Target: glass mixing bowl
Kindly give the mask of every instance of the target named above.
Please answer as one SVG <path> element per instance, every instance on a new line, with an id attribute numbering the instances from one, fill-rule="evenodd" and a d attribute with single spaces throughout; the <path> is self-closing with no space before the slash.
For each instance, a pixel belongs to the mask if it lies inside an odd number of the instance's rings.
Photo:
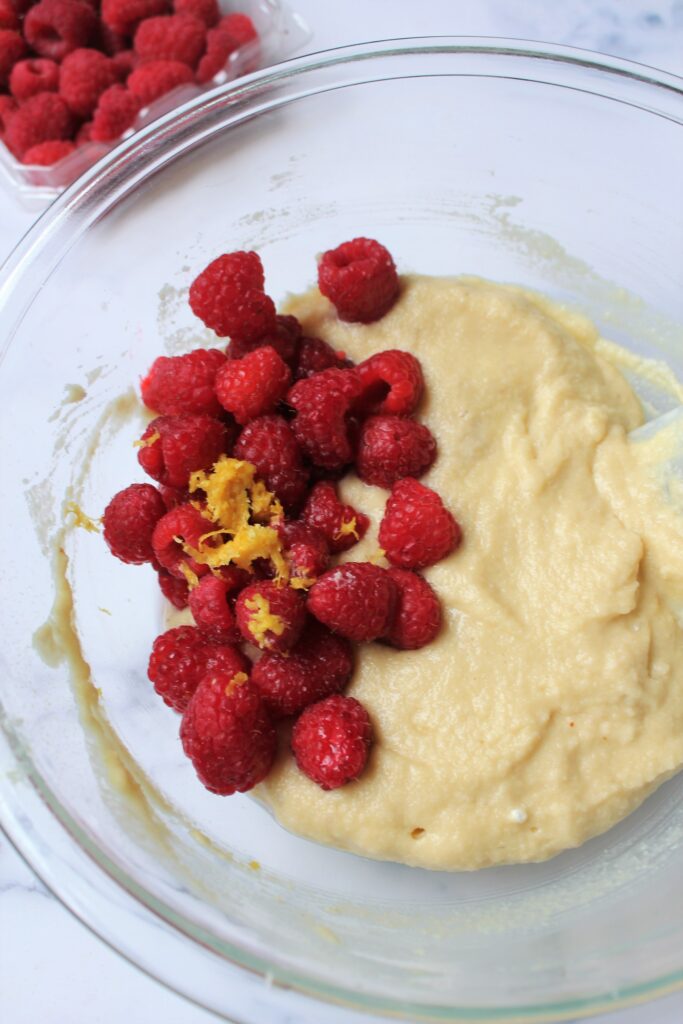
<path id="1" fill-rule="evenodd" d="M 141 413 L 129 390 L 159 351 L 179 352 L 203 338 L 184 299 L 196 271 L 221 251 L 254 247 L 264 256 L 269 290 L 279 299 L 313 281 L 315 253 L 355 234 L 375 235 L 388 245 L 403 271 L 477 274 L 536 287 L 589 313 L 607 336 L 683 371 L 683 190 L 683 83 L 670 75 L 585 52 L 505 40 L 440 38 L 383 42 L 302 57 L 200 98 L 138 133 L 80 179 L 40 220 L 5 266 L 0 284 L 3 345 L 0 375 L 2 682 L 3 736 L 2 819 L 13 840 L 47 884 L 95 931 L 135 963 L 206 1007 L 242 1021 L 267 1023 L 298 1005 L 296 1020 L 337 1021 L 339 1004 L 370 1014 L 426 1021 L 561 1019 L 653 995 L 683 983 L 683 778 L 673 779 L 611 832 L 544 864 L 445 875 L 370 861 L 306 842 L 286 832 L 248 796 L 219 800 L 202 790 L 180 752 L 177 718 L 157 699 L 145 677 L 146 657 L 164 616 L 152 571 L 117 564 L 98 535 L 61 527 L 67 499 L 97 517 L 111 495 L 138 474 L 131 444 L 140 431 Z"/>

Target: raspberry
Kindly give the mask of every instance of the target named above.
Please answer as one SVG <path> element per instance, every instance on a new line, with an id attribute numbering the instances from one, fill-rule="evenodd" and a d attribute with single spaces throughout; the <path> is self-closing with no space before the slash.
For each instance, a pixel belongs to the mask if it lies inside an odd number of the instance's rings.
<path id="1" fill-rule="evenodd" d="M 329 560 L 329 549 L 324 536 L 320 530 L 297 521 L 282 521 L 277 527 L 279 536 L 284 546 L 284 552 L 290 567 L 291 576 L 295 579 L 302 579 L 308 581 L 312 581 L 323 573 L 327 567 Z"/>
<path id="2" fill-rule="evenodd" d="M 25 56 L 27 48 L 24 40 L 19 32 L 9 29 L 0 28 L 0 88 L 8 82 L 14 65 Z"/>
<path id="3" fill-rule="evenodd" d="M 298 640 L 304 625 L 306 615 L 304 602 L 298 592 L 291 587 L 267 580 L 251 584 L 242 590 L 235 605 L 237 624 L 242 635 L 246 641 L 264 650 L 279 652 L 287 651 Z"/>
<path id="4" fill-rule="evenodd" d="M 190 593 L 189 603 L 192 614 L 199 629 L 207 636 L 215 640 L 228 643 L 238 642 L 240 638 L 236 625 L 235 618 L 228 601 L 231 590 L 229 581 L 207 574 Z"/>
<path id="5" fill-rule="evenodd" d="M 291 371 L 274 349 L 270 345 L 256 350 L 239 359 L 226 361 L 216 374 L 215 387 L 217 397 L 222 406 L 233 415 L 237 423 L 244 424 L 271 411 L 284 396 L 291 381 Z"/>
<path id="6" fill-rule="evenodd" d="M 22 161 L 25 165 L 42 166 L 51 166 L 72 153 L 76 151 L 76 144 L 67 140 L 53 140 L 44 142 L 32 147 L 23 154 Z"/>
<path id="7" fill-rule="evenodd" d="M 173 628 L 158 636 L 154 642 L 148 665 L 148 676 L 157 692 L 168 706 L 181 713 L 186 709 L 193 694 L 204 676 L 211 671 L 225 671 L 232 676 L 239 672 L 248 672 L 250 665 L 245 656 L 235 647 L 212 643 L 194 626 L 181 626 Z"/>
<path id="8" fill-rule="evenodd" d="M 101 13 L 103 22 L 112 30 L 124 36 L 133 34 L 139 23 L 146 19 L 163 14 L 168 10 L 168 0 L 102 0 Z"/>
<path id="9" fill-rule="evenodd" d="M 0 140 L 4 139 L 5 132 L 10 119 L 17 109 L 17 105 L 13 98 L 7 95 L 0 95 Z"/>
<path id="10" fill-rule="evenodd" d="M 157 574 L 160 588 L 165 598 L 177 609 L 182 610 L 188 606 L 189 596 L 189 587 L 187 581 L 173 576 L 167 570 L 159 569 Z"/>
<path id="11" fill-rule="evenodd" d="M 173 5 L 174 13 L 181 14 L 190 15 L 203 22 L 207 28 L 212 28 L 218 23 L 220 16 L 218 5 L 216 0 L 174 0 Z"/>
<path id="12" fill-rule="evenodd" d="M 236 458 L 252 463 L 270 491 L 274 492 L 285 507 L 289 509 L 298 507 L 304 499 L 308 483 L 308 473 L 303 464 L 300 450 L 291 426 L 283 417 L 276 415 L 267 415 L 255 419 L 245 426 L 235 444 L 234 454 Z"/>
<path id="13" fill-rule="evenodd" d="M 237 48 L 237 44 L 230 34 L 219 28 L 212 28 L 207 31 L 205 52 L 198 64 L 196 74 L 196 79 L 199 84 L 205 84 L 210 81 L 220 72 L 224 69 L 229 57 Z"/>
<path id="14" fill-rule="evenodd" d="M 20 159 L 26 151 L 43 142 L 69 138 L 73 129 L 73 118 L 64 100 L 54 93 L 40 93 L 26 101 L 9 120 L 5 133 L 5 142 L 9 149 Z"/>
<path id="15" fill-rule="evenodd" d="M 264 292 L 264 275 L 261 261 L 257 253 L 239 251 L 219 256 L 208 265 L 191 284 L 189 292 L 189 303 L 196 316 L 219 336 L 247 342 L 255 341 L 276 328 L 277 321 L 273 302 Z"/>
<path id="16" fill-rule="evenodd" d="M 231 433 L 225 423 L 206 415 L 186 415 L 182 416 L 162 416 L 152 420 L 142 435 L 142 444 L 138 450 L 138 460 L 143 469 L 154 479 L 166 486 L 182 489 L 187 487 L 191 473 L 197 470 L 209 471 L 220 456 L 228 452 L 231 440 Z"/>
<path id="17" fill-rule="evenodd" d="M 437 596 L 428 583 L 420 576 L 413 572 L 391 567 L 388 572 L 398 589 L 398 600 L 393 622 L 385 638 L 391 645 L 400 649 L 412 650 L 424 647 L 433 640 L 440 630 L 442 621 L 441 607 Z"/>
<path id="18" fill-rule="evenodd" d="M 302 511 L 302 519 L 305 524 L 320 531 L 324 537 L 331 552 L 336 553 L 347 550 L 363 537 L 369 525 L 369 520 L 366 515 L 353 509 L 350 505 L 345 505 L 339 498 L 335 485 L 328 481 L 319 481 L 310 493 Z"/>
<path id="19" fill-rule="evenodd" d="M 399 283 L 394 261 L 386 248 L 372 239 L 356 238 L 324 253 L 318 267 L 318 281 L 320 292 L 333 303 L 340 318 L 345 321 L 368 323 L 378 320 L 386 314 L 396 301 L 399 291 Z"/>
<path id="20" fill-rule="evenodd" d="M 119 80 L 129 86 L 128 78 L 138 65 L 138 60 L 137 56 L 132 49 L 125 49 L 114 53 L 111 57 L 111 62 L 115 69 Z M 138 95 L 135 91 L 133 95 Z M 138 96 L 139 100 L 142 97 Z"/>
<path id="21" fill-rule="evenodd" d="M 86 47 L 96 39 L 98 23 L 97 15 L 91 7 L 77 0 L 42 0 L 29 10 L 24 20 L 23 28 L 25 39 L 38 55 L 60 62 L 71 52 L 81 47 Z"/>
<path id="22" fill-rule="evenodd" d="M 18 30 L 20 26 L 18 14 L 11 0 L 0 0 L 0 30 Z"/>
<path id="23" fill-rule="evenodd" d="M 159 489 L 165 503 L 167 510 L 177 507 L 178 505 L 187 503 L 191 500 L 191 496 L 188 490 L 184 488 L 181 489 L 164 485 L 160 485 Z"/>
<path id="24" fill-rule="evenodd" d="M 214 382 L 217 370 L 225 363 L 225 355 L 217 349 L 198 349 L 184 355 L 169 357 L 158 357 L 141 383 L 142 402 L 154 411 L 165 415 L 196 414 L 221 415 L 223 410 L 215 395 Z"/>
<path id="25" fill-rule="evenodd" d="M 96 110 L 100 96 L 119 80 L 116 68 L 110 59 L 102 53 L 93 49 L 77 49 L 66 56 L 62 64 L 59 81 L 59 92 L 72 111 L 81 118 L 87 118 Z"/>
<path id="26" fill-rule="evenodd" d="M 219 27 L 224 31 L 230 34 L 238 46 L 242 46 L 250 42 L 258 39 L 258 33 L 252 21 L 246 14 L 236 12 L 222 17 L 219 23 Z"/>
<path id="27" fill-rule="evenodd" d="M 296 380 L 304 379 L 329 368 L 345 369 L 354 365 L 341 354 L 337 353 L 328 343 L 321 339 L 310 337 L 303 337 L 300 343 L 298 359 L 294 375 Z"/>
<path id="28" fill-rule="evenodd" d="M 82 124 L 78 130 L 74 140 L 77 147 L 79 147 L 91 142 L 92 138 L 91 132 L 92 128 L 92 121 L 90 121 Z"/>
<path id="29" fill-rule="evenodd" d="M 182 62 L 193 68 L 197 65 L 205 49 L 206 37 L 206 26 L 195 17 L 183 14 L 172 15 L 148 18 L 139 25 L 135 33 L 133 46 L 135 51 L 142 60 L 169 60 Z"/>
<path id="30" fill-rule="evenodd" d="M 359 477 L 366 483 L 390 489 L 396 481 L 406 476 L 419 477 L 433 464 L 436 456 L 436 441 L 427 427 L 412 420 L 389 416 L 374 416 L 367 420 L 361 428 L 356 460 L 356 467 Z"/>
<path id="31" fill-rule="evenodd" d="M 419 361 L 410 353 L 399 350 L 387 350 L 371 357 L 358 365 L 357 370 L 362 386 L 362 395 L 359 403 L 365 412 L 398 416 L 406 416 L 411 414 L 418 404 L 422 395 L 424 386 L 422 371 Z"/>
<path id="32" fill-rule="evenodd" d="M 104 142 L 113 141 L 117 139 L 132 126 L 139 111 L 140 107 L 139 101 L 120 84 L 111 86 L 103 92 L 99 98 L 92 120 L 91 136 L 94 141 Z"/>
<path id="33" fill-rule="evenodd" d="M 153 532 L 158 522 L 165 513 L 165 505 L 159 492 L 151 484 L 133 484 L 116 494 L 108 504 L 103 514 L 103 532 L 105 541 L 114 555 L 122 561 L 129 564 L 141 564 L 152 560 L 154 556 L 152 541 Z"/>
<path id="34" fill-rule="evenodd" d="M 226 672 L 219 671 L 208 674 L 200 683 L 182 720 L 180 734 L 184 751 L 191 760 L 200 780 L 207 789 L 219 795 L 230 795 L 236 792 L 246 792 L 263 780 L 273 764 L 277 747 L 277 734 L 257 689 L 249 679 L 242 681 Z"/>
<path id="35" fill-rule="evenodd" d="M 100 51 L 110 57 L 114 57 L 117 53 L 125 51 L 129 46 L 129 40 L 127 36 L 115 31 L 101 21 L 98 27 L 98 46 Z"/>
<path id="36" fill-rule="evenodd" d="M 379 542 L 391 564 L 404 569 L 420 569 L 433 565 L 456 549 L 461 539 L 461 530 L 453 516 L 444 506 L 438 494 L 412 478 L 406 478 L 395 483 L 387 502 L 385 511 L 379 530 Z"/>
<path id="37" fill-rule="evenodd" d="M 162 567 L 178 578 L 186 578 L 182 567 L 186 567 L 200 577 L 209 571 L 209 567 L 198 563 L 183 550 L 181 540 L 195 550 L 199 550 L 201 538 L 212 530 L 213 524 L 207 519 L 191 504 L 183 504 L 165 512 L 156 525 L 152 537 L 152 545 L 156 558 Z"/>
<path id="38" fill-rule="evenodd" d="M 20 61 L 14 65 L 9 80 L 10 92 L 20 104 L 40 92 L 57 92 L 59 85 L 60 70 L 58 65 L 53 61 L 40 58 Z"/>
<path id="39" fill-rule="evenodd" d="M 133 70 L 127 80 L 127 88 L 139 101 L 144 106 L 148 105 L 177 87 L 186 84 L 190 84 L 194 81 L 192 70 L 185 64 L 178 61 L 160 60 L 146 63 Z"/>
<path id="40" fill-rule="evenodd" d="M 293 423 L 294 432 L 305 455 L 316 465 L 329 469 L 337 469 L 353 460 L 353 449 L 347 416 L 354 400 L 358 398 L 361 388 L 360 381 L 354 370 L 329 369 L 295 383 L 287 394 L 286 401 L 297 413 Z"/>
<path id="41" fill-rule="evenodd" d="M 273 719 L 299 714 L 307 706 L 332 694 L 341 692 L 349 682 L 353 669 L 353 653 L 351 644 L 345 638 L 336 636 L 315 620 L 311 620 L 296 645 L 285 655 L 274 653 L 265 653 L 252 669 L 252 680 L 259 690 Z"/>
<path id="42" fill-rule="evenodd" d="M 299 768 L 305 775 L 325 790 L 335 789 L 359 778 L 366 764 L 373 739 L 373 730 L 367 711 L 355 698 L 338 695 L 333 695 L 305 709 L 295 724 L 292 734 L 292 750 Z"/>
<path id="43" fill-rule="evenodd" d="M 225 353 L 229 359 L 238 359 L 258 348 L 270 345 L 290 367 L 294 366 L 297 359 L 301 334 L 301 327 L 296 317 L 287 315 L 277 315 L 275 330 L 253 341 L 246 341 L 239 339 L 232 339 Z"/>
<path id="44" fill-rule="evenodd" d="M 392 623 L 398 595 L 398 589 L 386 570 L 369 562 L 344 564 L 329 570 L 320 577 L 309 592 L 308 611 L 335 632 L 357 642 L 369 642 L 385 635 Z"/>

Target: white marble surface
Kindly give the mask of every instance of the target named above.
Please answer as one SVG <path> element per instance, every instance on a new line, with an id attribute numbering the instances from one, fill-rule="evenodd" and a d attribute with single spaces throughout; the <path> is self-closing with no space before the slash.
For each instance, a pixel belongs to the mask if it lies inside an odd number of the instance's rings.
<path id="1" fill-rule="evenodd" d="M 97 940 L 54 899 L 0 834 L 0 1014 L 4 1024 L 121 1024 L 148 1024 L 151 1020 L 172 1024 L 210 1024 L 216 1017 L 191 1005 L 142 974 Z M 289 0 L 314 30 L 311 50 L 392 36 L 441 34 L 494 35 L 543 40 L 589 48 L 633 59 L 683 75 L 683 0 L 491 0 L 328 0 Z M 608 1024 L 680 1024 L 683 1019 L 683 992 L 654 1003 L 598 1018 Z M 0 259 L 4 258 L 36 218 L 18 207 L 10 195 L 0 192 Z M 296 1017 L 283 1013 L 281 1024 L 297 1024 Z"/>

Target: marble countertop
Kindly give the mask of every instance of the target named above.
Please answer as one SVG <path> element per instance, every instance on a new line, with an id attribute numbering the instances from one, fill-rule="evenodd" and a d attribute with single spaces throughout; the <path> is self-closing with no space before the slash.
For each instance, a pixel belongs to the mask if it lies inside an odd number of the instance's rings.
<path id="1" fill-rule="evenodd" d="M 147 1024 L 155 1019 L 170 1024 L 210 1024 L 217 1017 L 184 1001 L 130 965 L 96 938 L 50 894 L 0 833 L 0 1002 L 4 1024 L 82 1024 L 121 1024 Z M 583 47 L 633 59 L 683 76 L 683 0 L 508 0 L 344 0 L 288 0 L 310 25 L 313 37 L 308 49 L 320 49 L 364 40 L 400 36 L 442 34 L 491 35 L 542 40 Z M 679 1024 L 683 1019 L 683 992 L 650 1004 L 595 1019 L 613 1024 Z M 8 193 L 0 192 L 0 261 L 34 222 L 36 216 L 18 207 Z M 298 1024 L 297 1017 L 283 1010 L 281 1024 Z M 360 1017 L 343 1014 L 339 1022 L 366 1024 Z"/>

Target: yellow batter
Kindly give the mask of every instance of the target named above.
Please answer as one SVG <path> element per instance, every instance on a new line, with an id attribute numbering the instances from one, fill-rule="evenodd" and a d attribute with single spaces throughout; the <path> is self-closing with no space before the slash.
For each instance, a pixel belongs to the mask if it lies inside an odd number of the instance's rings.
<path id="1" fill-rule="evenodd" d="M 438 869 L 471 869 L 499 863 L 544 859 L 611 827 L 683 764 L 683 638 L 675 607 L 683 592 L 683 523 L 645 473 L 627 433 L 643 420 L 638 400 L 618 370 L 596 352 L 597 334 L 590 324 L 530 293 L 473 279 L 407 277 L 397 306 L 378 323 L 367 326 L 342 324 L 317 290 L 290 302 L 288 309 L 302 319 L 307 334 L 321 336 L 357 360 L 386 348 L 406 348 L 421 359 L 427 395 L 418 413 L 436 435 L 440 455 L 424 481 L 438 491 L 464 528 L 464 546 L 425 574 L 444 604 L 446 625 L 438 639 L 422 651 L 398 652 L 377 643 L 361 647 L 351 693 L 367 706 L 378 736 L 368 769 L 357 783 L 325 793 L 298 771 L 287 750 L 258 792 L 284 826 L 301 835 L 365 855 Z M 346 499 L 373 517 L 373 530 L 346 557 L 362 561 L 377 551 L 376 531 L 388 493 L 349 477 L 341 488 Z"/>

